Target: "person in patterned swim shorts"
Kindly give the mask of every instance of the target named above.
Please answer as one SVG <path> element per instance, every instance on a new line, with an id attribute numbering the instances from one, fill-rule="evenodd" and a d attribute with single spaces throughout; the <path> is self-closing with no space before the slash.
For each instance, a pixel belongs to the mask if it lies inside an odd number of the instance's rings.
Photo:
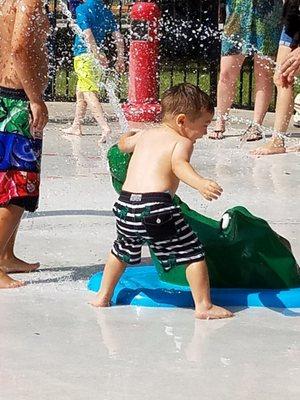
<path id="1" fill-rule="evenodd" d="M 42 133 L 48 119 L 47 108 L 43 100 L 43 95 L 47 82 L 47 69 L 46 40 L 49 25 L 42 0 L 6 0 L 0 2 L 0 288 L 12 288 L 22 286 L 24 282 L 10 278 L 9 273 L 29 272 L 38 268 L 39 263 L 31 264 L 17 258 L 14 253 L 14 246 L 17 232 L 24 210 L 34 212 L 38 206 L 42 144 Z"/>

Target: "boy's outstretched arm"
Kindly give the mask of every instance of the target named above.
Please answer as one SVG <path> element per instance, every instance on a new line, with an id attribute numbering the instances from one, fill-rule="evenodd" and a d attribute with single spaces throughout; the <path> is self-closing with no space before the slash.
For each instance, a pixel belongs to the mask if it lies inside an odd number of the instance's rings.
<path id="1" fill-rule="evenodd" d="M 186 140 L 176 144 L 172 156 L 172 169 L 174 174 L 182 181 L 188 185 L 199 191 L 202 196 L 206 199 L 210 201 L 214 199 L 218 199 L 221 194 L 223 190 L 217 183 L 212 180 L 204 178 L 196 172 L 190 163 L 190 158 L 192 154 L 193 150 L 193 145 L 191 141 Z"/>
<path id="2" fill-rule="evenodd" d="M 119 150 L 125 153 L 131 153 L 133 152 L 138 139 L 139 139 L 142 133 L 142 131 L 131 131 L 127 132 L 120 137 L 118 144 Z"/>

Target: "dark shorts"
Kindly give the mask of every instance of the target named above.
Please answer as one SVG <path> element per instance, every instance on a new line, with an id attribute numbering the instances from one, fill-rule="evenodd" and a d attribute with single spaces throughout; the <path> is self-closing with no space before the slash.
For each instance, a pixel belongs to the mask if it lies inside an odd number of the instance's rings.
<path id="1" fill-rule="evenodd" d="M 141 250 L 143 245 L 147 244 L 161 263 L 164 269 L 168 271 L 174 266 L 182 264 L 189 264 L 193 262 L 203 260 L 205 256 L 203 246 L 196 235 L 184 219 L 179 206 L 173 204 L 171 196 L 167 193 L 133 193 L 122 191 L 118 200 L 114 205 L 113 210 L 116 217 L 116 224 L 118 237 L 113 245 L 112 252 L 115 256 L 124 262 L 130 264 L 138 264 L 141 260 Z"/>
<path id="2" fill-rule="evenodd" d="M 285 26 L 282 31 L 280 39 L 279 44 L 280 45 L 286 46 L 291 48 L 295 48 L 299 46 L 299 40 L 298 40 L 294 37 L 293 37 L 287 33 Z"/>
<path id="3" fill-rule="evenodd" d="M 12 198 L 6 206 L 10 205 L 14 205 L 22 208 L 26 211 L 33 212 L 37 209 L 39 197 L 17 197 L 16 198 Z"/>

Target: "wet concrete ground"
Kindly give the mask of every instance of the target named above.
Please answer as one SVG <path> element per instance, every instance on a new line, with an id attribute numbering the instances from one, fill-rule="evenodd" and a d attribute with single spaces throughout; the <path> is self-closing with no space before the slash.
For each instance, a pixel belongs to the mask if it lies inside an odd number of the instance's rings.
<path id="1" fill-rule="evenodd" d="M 94 295 L 86 290 L 87 278 L 104 264 L 114 236 L 114 222 L 110 210 L 116 195 L 111 186 L 104 156 L 106 149 L 100 147 L 97 126 L 85 126 L 86 136 L 79 138 L 60 134 L 61 123 L 50 123 L 46 129 L 44 149 L 42 195 L 38 213 L 26 216 L 22 223 L 17 245 L 18 255 L 33 261 L 38 259 L 42 264 L 41 270 L 21 277 L 29 283 L 26 287 L 15 290 L 3 290 L 0 294 L 0 310 L 1 320 L 0 343 L 1 400 L 58 400 L 197 399 L 203 397 L 207 399 L 294 399 L 299 398 L 300 309 L 291 313 L 278 309 L 249 309 L 237 310 L 235 318 L 225 321 L 194 321 L 192 309 L 152 309 L 125 307 L 97 310 L 90 308 L 86 302 Z M 236 205 L 243 205 L 256 215 L 266 219 L 276 231 L 290 240 L 298 261 L 300 256 L 299 165 L 300 153 L 256 158 L 248 155 L 249 149 L 259 144 L 247 144 L 241 148 L 239 142 L 240 126 L 233 126 L 228 139 L 217 142 L 205 139 L 197 144 L 192 162 L 202 174 L 219 182 L 225 188 L 222 198 L 213 203 L 208 203 L 183 184 L 178 193 L 191 207 L 208 216 L 219 219 L 225 210 Z M 289 144 L 299 143 L 299 131 L 295 129 Z M 118 127 L 114 124 L 116 137 Z"/>

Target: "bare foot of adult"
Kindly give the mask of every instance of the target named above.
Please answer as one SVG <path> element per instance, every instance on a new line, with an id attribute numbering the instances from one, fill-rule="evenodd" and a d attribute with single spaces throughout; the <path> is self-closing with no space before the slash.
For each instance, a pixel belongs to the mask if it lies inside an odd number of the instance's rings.
<path id="1" fill-rule="evenodd" d="M 286 152 L 300 152 L 300 145 L 295 145 L 297 146 L 294 146 L 286 148 Z"/>
<path id="2" fill-rule="evenodd" d="M 110 305 L 110 300 L 107 296 L 103 296 L 100 294 L 94 299 L 88 303 L 94 307 L 109 307 Z"/>
<path id="3" fill-rule="evenodd" d="M 82 131 L 81 128 L 72 126 L 68 128 L 61 128 L 60 130 L 65 134 L 73 135 L 76 136 L 80 136 L 82 135 Z"/>
<path id="4" fill-rule="evenodd" d="M 40 267 L 40 263 L 28 263 L 16 257 L 12 257 L 14 258 L 4 259 L 0 259 L 0 269 L 6 273 L 25 273 L 32 272 L 36 270 Z"/>
<path id="5" fill-rule="evenodd" d="M 286 149 L 283 142 L 279 140 L 277 141 L 276 139 L 268 142 L 262 146 L 259 147 L 251 151 L 250 150 L 250 154 L 255 155 L 267 155 L 282 154 L 286 152 Z"/>
<path id="6" fill-rule="evenodd" d="M 195 318 L 200 319 L 220 319 L 233 317 L 233 313 L 221 307 L 212 304 L 208 306 L 204 305 L 200 304 L 202 305 L 197 306 L 195 310 Z"/>
<path id="7" fill-rule="evenodd" d="M 8 289 L 21 287 L 26 285 L 25 282 L 15 280 L 9 277 L 6 273 L 1 270 L 0 271 L 0 289 Z"/>

